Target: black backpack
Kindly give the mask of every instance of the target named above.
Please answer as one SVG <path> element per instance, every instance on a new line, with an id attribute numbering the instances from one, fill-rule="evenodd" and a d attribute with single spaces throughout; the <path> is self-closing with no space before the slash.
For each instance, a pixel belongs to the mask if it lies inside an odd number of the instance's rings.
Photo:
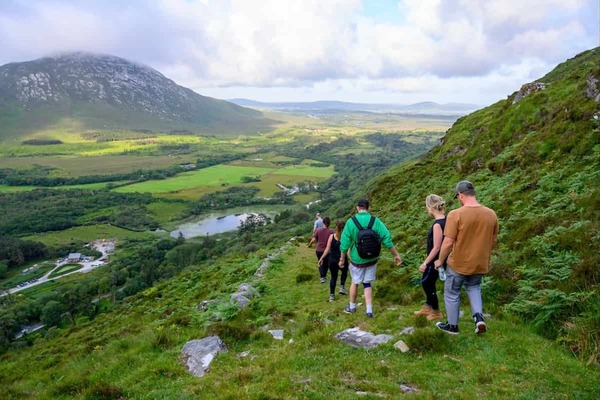
<path id="1" fill-rule="evenodd" d="M 381 251 L 381 240 L 375 231 L 372 230 L 376 218 L 372 215 L 367 227 L 364 229 L 354 215 L 352 219 L 359 230 L 356 246 L 360 257 L 364 259 L 371 259 L 379 256 Z"/>

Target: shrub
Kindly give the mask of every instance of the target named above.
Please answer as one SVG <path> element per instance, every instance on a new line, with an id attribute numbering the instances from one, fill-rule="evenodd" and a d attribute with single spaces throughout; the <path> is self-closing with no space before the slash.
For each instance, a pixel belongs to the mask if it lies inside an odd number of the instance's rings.
<path id="1" fill-rule="evenodd" d="M 416 329 L 412 335 L 407 335 L 405 340 L 411 351 L 419 353 L 429 352 L 440 353 L 446 351 L 448 344 L 448 337 L 440 330 L 429 327 L 428 328 Z M 423 315 L 418 317 L 424 317 Z"/>
<path id="2" fill-rule="evenodd" d="M 313 274 L 303 273 L 301 273 L 296 276 L 296 283 L 300 283 L 307 282 L 313 280 L 314 277 Z"/>

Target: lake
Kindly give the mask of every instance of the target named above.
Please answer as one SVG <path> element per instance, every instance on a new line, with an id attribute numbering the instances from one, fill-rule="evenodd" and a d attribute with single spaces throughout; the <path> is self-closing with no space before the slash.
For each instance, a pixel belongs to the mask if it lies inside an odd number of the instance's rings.
<path id="1" fill-rule="evenodd" d="M 240 223 L 248 218 L 249 215 L 262 213 L 272 219 L 278 212 L 274 209 L 263 209 L 259 210 L 249 210 L 233 212 L 232 210 L 224 210 L 222 215 L 213 214 L 208 216 L 204 215 L 197 220 L 186 222 L 181 224 L 174 230 L 170 232 L 170 236 L 175 238 L 179 237 L 180 232 L 186 238 L 190 238 L 217 234 L 235 230 L 239 227 Z"/>

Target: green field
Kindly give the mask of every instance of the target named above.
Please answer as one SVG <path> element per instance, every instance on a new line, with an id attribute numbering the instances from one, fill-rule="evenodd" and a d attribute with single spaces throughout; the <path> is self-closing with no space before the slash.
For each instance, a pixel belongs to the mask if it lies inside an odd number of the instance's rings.
<path id="1" fill-rule="evenodd" d="M 50 246 L 54 246 L 76 242 L 81 242 L 88 243 L 95 240 L 112 238 L 119 239 L 136 239 L 147 237 L 151 233 L 139 232 L 135 232 L 109 225 L 102 224 L 100 225 L 89 225 L 70 228 L 63 231 L 42 233 L 29 236 L 23 239 L 38 241 Z"/>
<path id="2" fill-rule="evenodd" d="M 114 191 L 122 193 L 141 192 L 148 192 L 152 193 L 159 192 L 169 192 L 201 186 L 222 185 L 228 185 L 241 183 L 242 176 L 259 176 L 272 171 L 272 169 L 256 167 L 243 167 L 227 165 L 218 165 L 195 171 L 185 172 L 173 178 L 158 180 L 148 181 L 116 188 Z"/>
<path id="3" fill-rule="evenodd" d="M 64 275 L 71 272 L 76 271 L 82 268 L 83 268 L 83 266 L 78 264 L 69 264 L 62 266 L 55 271 L 50 274 L 49 278 L 54 278 L 58 276 Z"/>

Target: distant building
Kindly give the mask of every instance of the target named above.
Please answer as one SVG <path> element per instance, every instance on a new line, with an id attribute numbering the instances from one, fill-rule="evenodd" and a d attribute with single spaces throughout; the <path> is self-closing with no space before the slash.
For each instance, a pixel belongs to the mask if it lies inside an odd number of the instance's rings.
<path id="1" fill-rule="evenodd" d="M 67 261 L 70 262 L 78 262 L 80 261 L 82 257 L 81 253 L 70 253 L 67 258 Z"/>

